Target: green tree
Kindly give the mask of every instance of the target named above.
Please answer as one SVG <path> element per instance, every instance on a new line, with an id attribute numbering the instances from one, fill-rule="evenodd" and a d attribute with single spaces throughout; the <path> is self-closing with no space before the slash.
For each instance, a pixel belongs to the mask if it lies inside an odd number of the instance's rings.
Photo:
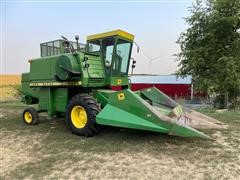
<path id="1" fill-rule="evenodd" d="M 228 93 L 229 99 L 234 105 L 236 104 L 240 89 L 240 0 L 207 0 L 205 1 L 197 0 L 189 10 L 191 15 L 185 19 L 189 27 L 181 35 L 177 42 L 180 44 L 181 52 L 178 54 L 179 68 L 176 74 L 183 77 L 187 75 L 191 75 L 196 89 L 210 92 L 209 91 L 211 90 L 217 93 L 222 94 Z"/>

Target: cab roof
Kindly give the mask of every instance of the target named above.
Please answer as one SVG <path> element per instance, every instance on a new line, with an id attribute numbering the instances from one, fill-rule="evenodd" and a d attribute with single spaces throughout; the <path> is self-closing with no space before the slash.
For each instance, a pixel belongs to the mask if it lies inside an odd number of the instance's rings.
<path id="1" fill-rule="evenodd" d="M 88 36 L 87 35 L 87 40 L 92 40 L 99 39 L 112 36 L 119 36 L 127 39 L 131 41 L 135 40 L 134 39 L 134 35 L 131 34 L 122 30 L 118 29 L 119 30 L 115 30 L 107 32 L 96 34 Z"/>

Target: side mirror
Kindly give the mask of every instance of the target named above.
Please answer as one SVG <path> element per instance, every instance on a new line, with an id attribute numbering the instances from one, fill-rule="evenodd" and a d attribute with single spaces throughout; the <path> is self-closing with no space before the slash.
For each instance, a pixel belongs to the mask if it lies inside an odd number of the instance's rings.
<path id="1" fill-rule="evenodd" d="M 140 49 L 140 46 L 134 41 L 133 43 L 136 45 L 137 49 L 137 53 L 139 53 Z"/>

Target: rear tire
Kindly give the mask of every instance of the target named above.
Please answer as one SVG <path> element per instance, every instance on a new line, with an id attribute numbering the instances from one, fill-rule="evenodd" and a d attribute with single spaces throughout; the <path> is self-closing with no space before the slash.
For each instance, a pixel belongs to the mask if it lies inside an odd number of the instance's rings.
<path id="1" fill-rule="evenodd" d="M 66 113 L 66 121 L 67 125 L 73 134 L 82 135 L 87 136 L 85 137 L 94 136 L 99 131 L 99 127 L 96 122 L 96 116 L 100 111 L 99 105 L 98 104 L 94 98 L 86 94 L 80 94 L 73 96 L 69 102 Z"/>
<path id="2" fill-rule="evenodd" d="M 28 125 L 34 125 L 38 123 L 38 120 L 39 118 L 37 110 L 31 107 L 26 109 L 25 109 L 23 113 L 23 121 Z"/>

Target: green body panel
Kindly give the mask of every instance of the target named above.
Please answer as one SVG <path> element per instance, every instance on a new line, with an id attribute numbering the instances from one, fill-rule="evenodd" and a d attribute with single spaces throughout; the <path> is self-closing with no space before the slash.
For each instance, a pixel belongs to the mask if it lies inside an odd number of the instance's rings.
<path id="1" fill-rule="evenodd" d="M 53 103 L 49 102 L 49 106 L 51 103 L 52 105 L 53 110 L 51 111 L 60 112 L 64 112 L 66 111 L 66 107 L 68 103 L 68 89 L 66 88 L 54 88 L 53 92 L 52 90 L 51 92 L 51 87 L 49 90 L 51 93 L 52 102 Z"/>
<path id="2" fill-rule="evenodd" d="M 95 90 L 93 94 L 94 96 L 101 105 L 103 107 L 104 107 L 108 104 L 109 100 L 109 96 L 112 95 L 110 94 L 116 91 L 108 90 L 97 90 L 96 92 Z"/>
<path id="3" fill-rule="evenodd" d="M 129 79 L 126 75 L 125 77 L 110 77 L 108 80 L 110 85 L 111 84 L 113 86 L 124 86 L 129 85 Z"/>
<path id="4" fill-rule="evenodd" d="M 97 123 L 105 125 L 115 126 L 120 127 L 131 128 L 136 129 L 153 131 L 158 132 L 167 133 L 169 132 L 168 129 L 163 128 L 163 127 L 146 120 L 146 119 L 141 118 L 137 115 L 126 111 L 113 105 L 108 104 L 98 116 L 97 114 Z"/>
<path id="5" fill-rule="evenodd" d="M 55 65 L 57 60 L 59 56 L 50 56 L 52 57 L 47 57 L 36 59 L 31 60 L 30 65 L 30 73 L 29 80 L 32 81 L 50 81 L 54 79 L 55 71 Z"/>
<path id="6" fill-rule="evenodd" d="M 104 105 L 107 98 L 108 102 L 101 112 L 97 115 L 96 119 L 98 124 L 108 125 L 120 127 L 131 128 L 166 133 L 179 136 L 186 137 L 194 137 L 209 138 L 208 136 L 190 127 L 185 126 L 179 123 L 177 119 L 173 119 L 167 116 L 153 107 L 142 98 L 138 95 L 133 92 L 129 89 L 119 91 L 111 91 L 99 90 L 94 93 L 96 93 L 95 97 L 101 102 L 103 100 Z M 157 99 L 161 98 L 161 93 L 159 93 Z M 105 97 L 104 101 L 102 98 L 98 99 L 100 97 Z M 108 92 L 108 96 L 106 95 Z"/>
<path id="7" fill-rule="evenodd" d="M 159 110 L 166 115 L 171 115 L 173 108 L 177 108 L 175 107 L 179 106 L 176 102 L 169 97 L 158 89 L 154 87 L 155 88 L 150 88 L 144 89 L 138 92 L 139 96 L 148 101 L 150 101 L 152 106 L 157 107 L 158 107 L 158 111 Z"/>
<path id="8" fill-rule="evenodd" d="M 56 56 L 50 56 L 42 58 L 36 59 L 31 60 L 30 67 L 30 72 L 29 81 L 33 83 L 36 82 L 58 82 L 57 76 L 60 80 L 73 81 L 82 81 L 81 86 L 86 87 L 102 87 L 106 85 L 105 74 L 104 67 L 99 57 L 90 55 L 86 55 L 80 51 L 79 53 L 75 54 L 70 53 L 62 55 Z M 84 68 L 84 58 L 88 57 L 89 66 L 88 68 Z M 77 72 L 75 74 L 68 71 Z"/>
<path id="9" fill-rule="evenodd" d="M 51 116 L 57 113 L 55 112 L 65 112 L 68 101 L 68 88 L 60 87 L 30 87 L 29 84 L 30 83 L 29 78 L 30 74 L 25 72 L 22 76 L 22 88 L 24 91 L 25 98 L 25 102 L 28 104 L 33 104 L 38 103 L 38 110 L 41 111 L 47 111 L 50 116 Z"/>
<path id="10" fill-rule="evenodd" d="M 79 72 L 80 56 L 79 54 L 74 55 L 70 54 L 65 54 L 57 58 L 57 62 L 54 65 L 55 69 L 54 74 L 58 76 L 58 78 L 64 81 L 67 80 L 71 79 L 71 73 L 65 70 L 67 69 L 71 70 L 75 72 Z"/>
<path id="11" fill-rule="evenodd" d="M 68 89 L 66 88 L 56 88 L 52 89 L 51 87 L 45 87 L 47 88 L 43 88 L 40 90 L 41 94 L 39 98 L 39 110 L 43 111 L 47 111 L 50 116 L 54 115 L 57 112 L 65 112 L 68 101 Z"/>
<path id="12" fill-rule="evenodd" d="M 148 89 L 141 90 L 140 93 L 141 97 L 143 97 L 145 99 L 149 99 L 152 103 L 154 105 L 160 106 L 160 107 L 164 106 L 164 108 L 168 107 L 170 108 L 174 108 L 179 105 L 178 104 L 168 96 L 159 90 L 160 89 L 154 88 L 146 88 Z"/>

